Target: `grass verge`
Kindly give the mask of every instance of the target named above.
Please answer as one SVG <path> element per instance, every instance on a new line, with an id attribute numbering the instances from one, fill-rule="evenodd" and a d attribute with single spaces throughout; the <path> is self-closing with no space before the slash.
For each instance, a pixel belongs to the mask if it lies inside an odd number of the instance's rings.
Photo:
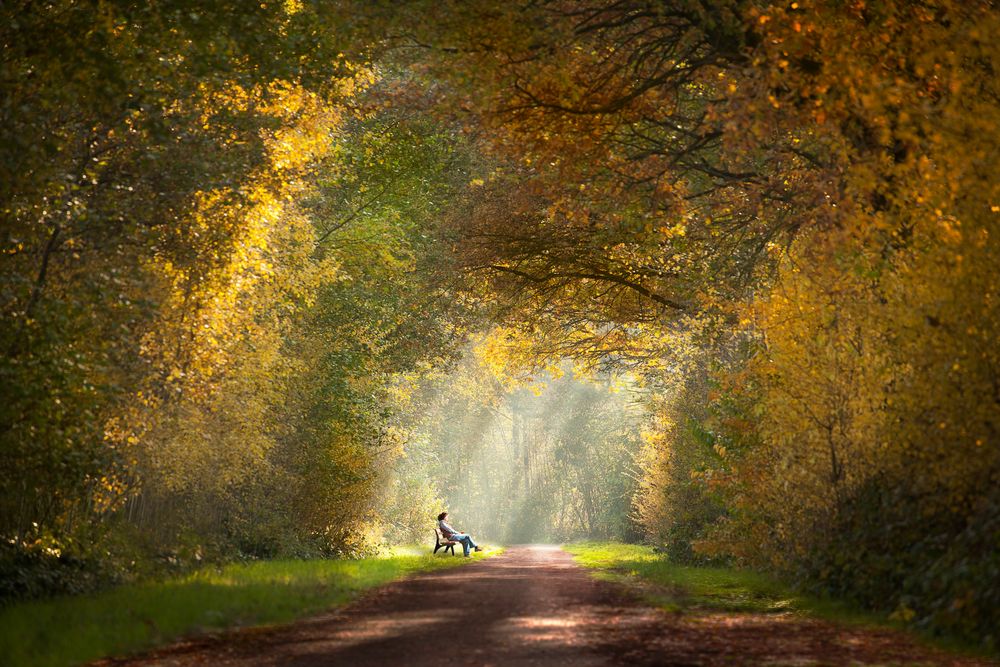
<path id="1" fill-rule="evenodd" d="M 0 611 L 0 662 L 8 666 L 57 667 L 78 664 L 106 656 L 121 655 L 166 644 L 178 638 L 238 627 L 284 623 L 349 601 L 360 592 L 416 572 L 451 567 L 500 553 L 500 549 L 488 549 L 470 559 L 430 554 L 412 549 L 399 549 L 386 557 L 356 560 L 264 561 L 207 568 L 181 578 L 123 586 L 90 596 L 72 596 L 17 604 Z"/>
<path id="2" fill-rule="evenodd" d="M 686 566 L 673 563 L 647 546 L 608 542 L 580 542 L 563 546 L 581 565 L 597 570 L 596 576 L 626 585 L 650 603 L 669 611 L 685 613 L 789 613 L 800 616 L 817 618 L 841 624 L 872 626 L 906 630 L 923 643 L 958 654 L 994 658 L 996 653 L 951 637 L 931 636 L 877 614 L 863 611 L 845 601 L 805 595 L 772 577 L 756 572 L 720 567 Z"/>
<path id="3" fill-rule="evenodd" d="M 672 611 L 699 611 L 767 613 L 792 612 L 846 623 L 885 624 L 885 619 L 859 611 L 846 603 L 803 595 L 771 577 L 750 571 L 718 567 L 676 565 L 647 546 L 613 543 L 585 542 L 566 545 L 565 549 L 582 565 L 599 570 L 602 577 L 639 587 L 643 596 L 659 606 Z"/>

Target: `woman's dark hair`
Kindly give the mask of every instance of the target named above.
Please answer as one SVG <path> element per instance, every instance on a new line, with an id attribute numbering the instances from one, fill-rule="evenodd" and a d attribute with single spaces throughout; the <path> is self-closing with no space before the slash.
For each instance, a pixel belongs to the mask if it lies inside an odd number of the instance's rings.
<path id="1" fill-rule="evenodd" d="M 445 519 L 445 518 L 448 514 L 447 512 L 443 512 L 438 515 L 437 520 L 439 520 L 440 521 Z"/>

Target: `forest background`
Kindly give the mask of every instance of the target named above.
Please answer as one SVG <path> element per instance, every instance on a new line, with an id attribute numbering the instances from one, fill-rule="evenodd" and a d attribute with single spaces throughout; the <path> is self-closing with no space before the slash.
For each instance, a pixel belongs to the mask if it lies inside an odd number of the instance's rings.
<path id="1" fill-rule="evenodd" d="M 4 600 L 86 590 L 165 569 L 243 558 L 363 555 L 389 542 L 427 541 L 433 515 L 447 506 L 462 526 L 499 541 L 600 537 L 655 542 L 680 562 L 726 562 L 775 572 L 810 589 L 847 597 L 911 623 L 995 646 L 1000 620 L 1000 283 L 997 54 L 1000 18 L 990 1 L 685 0 L 352 2 L 83 2 L 5 3 L 1 9 L 0 340 L 0 595 Z"/>

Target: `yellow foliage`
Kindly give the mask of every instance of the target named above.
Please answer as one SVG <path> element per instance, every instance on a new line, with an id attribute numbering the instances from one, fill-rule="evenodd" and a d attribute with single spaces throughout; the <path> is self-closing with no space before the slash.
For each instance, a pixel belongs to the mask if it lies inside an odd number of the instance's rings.
<path id="1" fill-rule="evenodd" d="M 882 3 L 886 22 L 867 30 L 853 10 L 829 2 L 803 3 L 804 37 L 783 31 L 781 15 L 773 17 L 783 52 L 824 58 L 824 72 L 841 74 L 835 79 L 803 76 L 800 82 L 823 106 L 810 120 L 820 123 L 841 122 L 841 133 L 829 132 L 826 139 L 844 158 L 838 165 L 845 190 L 826 214 L 831 223 L 800 233 L 781 263 L 772 288 L 753 305 L 745 318 L 763 338 L 764 350 L 748 369 L 759 396 L 761 446 L 741 463 L 737 499 L 749 516 L 767 517 L 767 524 L 749 524 L 729 535 L 732 551 L 785 564 L 803 556 L 817 539 L 815 516 L 832 516 L 865 488 L 905 489 L 905 497 L 918 499 L 927 516 L 950 512 L 971 515 L 985 490 L 1000 484 L 1000 409 L 996 400 L 1000 329 L 1000 274 L 995 269 L 1000 252 L 991 208 L 1000 187 L 990 166 L 1000 164 L 995 82 L 971 64 L 986 56 L 1000 31 L 996 13 L 982 13 L 978 4 L 938 3 L 951 22 L 905 3 Z M 858 123 L 867 128 L 866 143 L 850 133 Z M 900 67 L 875 67 L 876 61 L 900 63 Z"/>
<path id="2" fill-rule="evenodd" d="M 292 367 L 282 354 L 286 322 L 296 303 L 309 305 L 318 287 L 338 278 L 336 259 L 315 254 L 315 225 L 294 203 L 310 189 L 309 169 L 332 152 L 335 138 L 347 116 L 342 106 L 292 82 L 278 81 L 251 90 L 235 85 L 219 90 L 202 87 L 203 123 L 209 123 L 219 108 L 269 115 L 281 121 L 277 129 L 267 131 L 263 141 L 267 152 L 265 164 L 240 185 L 197 193 L 186 227 L 166 231 L 165 245 L 179 243 L 199 257 L 201 264 L 181 266 L 162 253 L 148 260 L 145 271 L 161 292 L 159 313 L 142 338 L 141 349 L 151 371 L 133 404 L 125 409 L 128 419 L 113 419 L 111 423 L 130 423 L 128 433 L 109 427 L 109 436 L 141 445 L 142 477 L 172 491 L 222 489 L 257 473 L 273 443 L 267 414 Z M 339 97 L 359 91 L 371 81 L 371 72 L 359 67 L 354 77 L 332 83 Z"/>

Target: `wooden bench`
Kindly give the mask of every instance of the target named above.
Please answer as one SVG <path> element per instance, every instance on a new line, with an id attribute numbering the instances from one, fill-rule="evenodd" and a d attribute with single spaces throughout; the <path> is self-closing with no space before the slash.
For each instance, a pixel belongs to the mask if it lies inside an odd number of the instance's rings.
<path id="1" fill-rule="evenodd" d="M 447 539 L 439 528 L 435 527 L 434 531 L 435 533 L 435 540 L 436 542 L 433 553 L 436 554 L 442 547 L 446 553 L 449 549 L 452 555 L 455 556 L 454 547 L 458 542 L 453 540 Z"/>

